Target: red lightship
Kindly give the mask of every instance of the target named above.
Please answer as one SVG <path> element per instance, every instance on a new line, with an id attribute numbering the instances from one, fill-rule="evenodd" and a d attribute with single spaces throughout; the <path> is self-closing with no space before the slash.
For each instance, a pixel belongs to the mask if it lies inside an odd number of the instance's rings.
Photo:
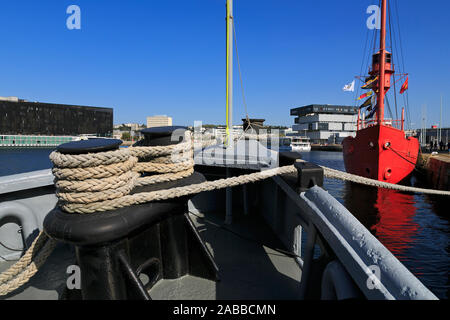
<path id="1" fill-rule="evenodd" d="M 372 56 L 372 66 L 363 89 L 371 89 L 376 95 L 376 103 L 373 109 L 370 98 L 362 105 L 358 113 L 357 128 L 356 136 L 343 139 L 343 152 L 346 171 L 350 173 L 385 182 L 396 184 L 409 176 L 414 169 L 417 160 L 419 149 L 419 141 L 413 137 L 407 137 L 404 130 L 405 114 L 403 108 L 401 120 L 384 120 L 385 95 L 391 87 L 391 77 L 394 73 L 394 66 L 392 60 L 392 54 L 386 50 L 386 12 L 387 0 L 382 0 L 381 15 L 380 50 Z M 367 106 L 371 112 L 367 118 L 361 116 L 361 108 Z M 408 79 L 402 87 L 402 94 L 407 88 Z M 370 92 L 360 97 L 370 97 Z M 376 112 L 376 119 L 370 119 Z"/>

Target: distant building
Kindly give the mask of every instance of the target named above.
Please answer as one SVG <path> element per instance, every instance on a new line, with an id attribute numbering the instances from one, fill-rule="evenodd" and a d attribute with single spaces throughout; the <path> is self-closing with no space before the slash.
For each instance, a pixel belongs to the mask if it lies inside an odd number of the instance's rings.
<path id="1" fill-rule="evenodd" d="M 137 123 L 126 123 L 118 125 L 114 125 L 113 138 L 118 139 L 122 139 L 122 138 L 125 132 L 125 135 L 129 134 L 131 140 L 136 141 L 134 140 L 138 140 L 142 137 L 141 130 L 146 128 L 146 126 L 145 125 L 141 125 Z"/>
<path id="2" fill-rule="evenodd" d="M 433 144 L 439 144 L 441 140 L 443 143 L 447 145 L 450 140 L 450 128 L 443 128 L 439 129 L 438 127 L 434 128 L 428 128 L 424 130 L 420 129 L 417 129 L 411 132 L 412 135 L 418 137 L 420 142 L 422 146 Z"/>
<path id="3" fill-rule="evenodd" d="M 26 101 L 21 99 L 20 99 L 17 97 L 12 96 L 10 97 L 0 97 L 0 101 L 8 101 L 13 102 Z"/>
<path id="4" fill-rule="evenodd" d="M 147 117 L 147 128 L 155 127 L 168 126 L 172 126 L 172 118 L 164 115 L 165 116 L 155 116 Z"/>
<path id="5" fill-rule="evenodd" d="M 211 134 L 213 136 L 217 138 L 225 139 L 227 135 L 225 126 L 218 126 L 215 128 L 211 128 L 207 129 L 207 132 Z M 235 125 L 230 129 L 230 133 L 233 137 L 237 137 L 243 134 L 243 126 L 241 125 Z"/>
<path id="6" fill-rule="evenodd" d="M 125 126 L 127 127 L 131 127 L 129 128 L 133 131 L 137 131 L 140 130 L 140 125 L 137 123 L 126 123 Z"/>
<path id="7" fill-rule="evenodd" d="M 326 105 L 319 105 L 315 104 L 302 107 L 291 109 L 290 114 L 292 116 L 296 116 L 295 123 L 292 127 L 294 134 L 310 137 L 311 143 L 322 144 L 341 143 L 344 138 L 350 136 L 354 136 L 356 132 L 356 125 L 358 108 L 350 106 Z"/>
<path id="8" fill-rule="evenodd" d="M 113 109 L 96 107 L 55 104 L 36 102 L 30 102 L 13 97 L 0 99 L 0 134 L 7 135 L 54 136 L 68 136 L 91 135 L 106 137 L 111 137 L 113 132 Z"/>

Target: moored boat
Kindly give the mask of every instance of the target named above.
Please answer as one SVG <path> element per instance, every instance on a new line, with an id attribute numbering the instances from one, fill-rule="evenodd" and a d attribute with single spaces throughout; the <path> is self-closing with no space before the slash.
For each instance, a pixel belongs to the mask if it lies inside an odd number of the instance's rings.
<path id="1" fill-rule="evenodd" d="M 309 137 L 303 136 L 292 136 L 291 139 L 291 147 L 292 151 L 297 152 L 307 152 L 311 151 L 311 145 Z"/>
<path id="2" fill-rule="evenodd" d="M 391 78 L 394 74 L 394 66 L 391 52 L 386 51 L 386 28 L 387 0 L 382 0 L 381 15 L 380 50 L 372 56 L 372 67 L 362 89 L 372 90 L 362 95 L 359 99 L 368 98 L 361 106 L 358 115 L 356 136 L 344 139 L 343 144 L 344 161 L 347 172 L 365 177 L 396 184 L 407 178 L 414 169 L 417 160 L 419 149 L 419 142 L 415 137 L 407 137 L 404 129 L 405 117 L 403 108 L 401 120 L 384 119 L 385 95 L 391 87 Z M 402 75 L 407 77 L 401 90 L 401 94 L 407 89 L 408 81 L 407 75 Z M 366 108 L 368 115 L 361 114 L 361 109 Z M 372 93 L 376 98 L 376 104 L 372 102 Z M 376 119 L 370 120 L 376 114 Z"/>

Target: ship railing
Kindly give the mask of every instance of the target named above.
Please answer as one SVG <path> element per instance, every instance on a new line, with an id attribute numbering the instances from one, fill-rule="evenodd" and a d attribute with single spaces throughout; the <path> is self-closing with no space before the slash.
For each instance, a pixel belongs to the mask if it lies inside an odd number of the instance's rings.
<path id="1" fill-rule="evenodd" d="M 404 131 L 405 115 L 405 111 L 403 107 L 401 113 L 401 120 L 386 119 L 379 121 L 376 119 L 369 119 L 371 120 L 362 119 L 361 115 L 361 111 L 360 109 L 358 110 L 357 121 L 357 130 L 363 129 L 380 124 L 387 126 L 391 126 L 403 131 Z"/>
<path id="2" fill-rule="evenodd" d="M 381 122 L 382 124 L 386 126 L 391 126 L 398 129 L 403 130 L 404 126 L 404 120 L 398 120 L 386 119 L 382 121 Z M 358 120 L 357 125 L 358 130 L 367 128 L 373 126 L 377 125 L 380 123 L 379 121 L 375 120 Z"/>
<path id="3" fill-rule="evenodd" d="M 292 249 L 297 256 L 297 261 L 302 270 L 299 299 L 308 298 L 315 280 L 319 282 L 315 284 L 321 286 L 321 297 L 314 298 L 329 298 L 330 294 L 339 299 L 347 299 L 358 298 L 358 292 L 368 299 L 397 300 L 419 300 L 438 299 L 435 295 L 426 287 L 377 239 L 336 199 L 318 185 L 312 186 L 323 181 L 323 177 L 317 178 L 317 173 L 310 175 L 307 166 L 299 170 L 299 189 L 295 190 L 283 177 L 277 176 L 272 178 L 276 185 L 276 192 L 268 185 L 266 191 L 276 195 L 274 198 L 276 203 L 272 204 L 275 210 L 263 213 L 287 247 Z M 328 261 L 320 272 L 319 269 L 324 265 L 323 261 Z M 317 279 L 311 279 L 318 274 L 322 275 Z M 270 198 L 262 195 L 262 199 Z M 271 207 L 263 204 L 266 209 Z M 334 283 L 330 284 L 330 277 Z"/>

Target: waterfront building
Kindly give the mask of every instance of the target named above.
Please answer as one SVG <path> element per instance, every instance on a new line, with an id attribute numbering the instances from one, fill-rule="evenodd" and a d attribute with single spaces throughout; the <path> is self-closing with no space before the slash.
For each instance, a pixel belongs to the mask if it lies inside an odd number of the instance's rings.
<path id="1" fill-rule="evenodd" d="M 56 104 L 37 102 L 29 102 L 21 99 L 8 97 L 7 99 L 0 99 L 0 135 L 9 136 L 17 135 L 26 136 L 76 136 L 85 135 L 107 137 L 111 137 L 113 130 L 113 108 L 100 108 L 96 107 Z"/>
<path id="2" fill-rule="evenodd" d="M 411 130 L 411 135 L 418 137 L 420 141 L 421 146 L 426 147 L 424 146 L 429 146 L 437 144 L 438 146 L 441 141 L 447 146 L 450 141 L 450 128 L 441 128 L 437 127 L 431 128 Z"/>
<path id="3" fill-rule="evenodd" d="M 358 107 L 335 105 L 322 105 L 315 104 L 292 109 L 290 111 L 291 116 L 295 116 L 295 124 L 291 127 L 295 135 L 306 136 L 310 138 L 311 143 L 316 144 L 340 144 L 344 138 L 351 136 L 355 136 L 356 132 L 356 127 Z"/>
<path id="4" fill-rule="evenodd" d="M 208 131 L 210 130 L 211 135 L 217 137 L 215 138 L 220 138 L 225 139 L 225 138 L 227 135 L 225 126 L 219 126 L 215 128 L 211 128 L 206 131 Z M 239 136 L 243 134 L 243 129 L 242 125 L 234 125 L 230 131 L 231 134 L 235 137 Z"/>
<path id="5" fill-rule="evenodd" d="M 125 123 L 127 124 L 123 124 L 127 127 L 129 127 L 131 131 L 137 131 L 141 129 L 141 128 L 140 124 L 136 123 Z"/>
<path id="6" fill-rule="evenodd" d="M 172 117 L 169 117 L 165 115 L 161 115 L 163 116 L 155 116 L 147 117 L 147 128 L 155 127 L 168 126 L 172 126 Z"/>

